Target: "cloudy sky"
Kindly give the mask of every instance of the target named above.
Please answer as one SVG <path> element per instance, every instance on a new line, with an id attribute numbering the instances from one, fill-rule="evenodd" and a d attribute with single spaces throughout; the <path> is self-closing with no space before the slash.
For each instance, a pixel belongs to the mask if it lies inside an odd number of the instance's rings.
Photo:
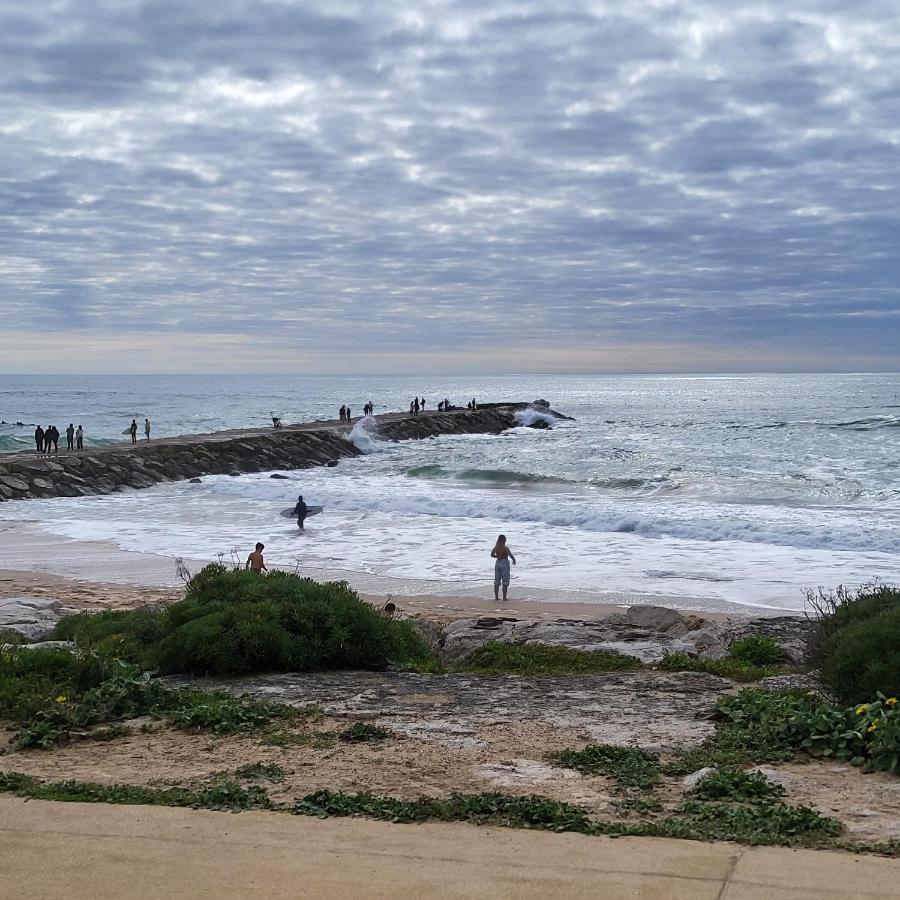
<path id="1" fill-rule="evenodd" d="M 0 0 L 0 371 L 299 372 L 580 371 L 900 369 L 900 13 L 895 0 L 793 0 L 789 3 L 702 0 L 323 2 L 280 0 L 70 0 Z"/>

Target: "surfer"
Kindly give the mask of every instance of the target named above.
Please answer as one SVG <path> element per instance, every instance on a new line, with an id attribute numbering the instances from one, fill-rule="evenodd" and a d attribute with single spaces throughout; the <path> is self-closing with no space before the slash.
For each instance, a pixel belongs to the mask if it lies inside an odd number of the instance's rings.
<path id="1" fill-rule="evenodd" d="M 245 570 L 249 569 L 255 572 L 261 573 L 268 570 L 265 564 L 263 554 L 264 546 L 261 542 L 257 542 L 255 546 L 255 550 L 248 555 L 245 566 Z"/>
<path id="2" fill-rule="evenodd" d="M 304 501 L 302 495 L 298 495 L 298 500 L 294 508 L 293 513 L 297 518 L 297 522 L 299 530 L 304 530 L 304 522 L 307 515 L 307 506 Z"/>
<path id="3" fill-rule="evenodd" d="M 131 443 L 136 445 L 137 441 L 137 436 L 136 438 L 138 427 L 135 419 L 133 419 L 128 431 L 131 437 Z"/>
<path id="4" fill-rule="evenodd" d="M 494 583 L 494 590 L 495 600 L 499 600 L 499 589 L 502 583 L 503 593 L 503 600 L 507 601 L 507 594 L 510 581 L 510 560 L 514 566 L 517 560 L 506 542 L 506 535 L 500 534 L 491 552 L 491 557 L 495 558 Z"/>

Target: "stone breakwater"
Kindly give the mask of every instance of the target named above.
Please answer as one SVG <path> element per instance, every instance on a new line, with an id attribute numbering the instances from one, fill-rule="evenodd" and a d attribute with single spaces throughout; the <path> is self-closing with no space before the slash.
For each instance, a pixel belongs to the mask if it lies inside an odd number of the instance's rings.
<path id="1" fill-rule="evenodd" d="M 246 430 L 187 436 L 71 452 L 42 457 L 30 452 L 0 456 L 0 500 L 95 495 L 215 474 L 236 475 L 283 469 L 301 469 L 335 464 L 342 459 L 362 453 L 348 438 L 351 426 L 334 422 L 323 422 L 262 430 Z M 487 404 L 476 410 L 452 410 L 444 413 L 430 412 L 414 416 L 407 414 L 387 414 L 375 417 L 378 439 L 394 441 L 426 438 L 440 435 L 473 433 L 498 434 L 519 424 L 516 414 L 531 405 L 523 403 Z M 565 418 L 542 404 L 534 407 L 556 418 Z"/>

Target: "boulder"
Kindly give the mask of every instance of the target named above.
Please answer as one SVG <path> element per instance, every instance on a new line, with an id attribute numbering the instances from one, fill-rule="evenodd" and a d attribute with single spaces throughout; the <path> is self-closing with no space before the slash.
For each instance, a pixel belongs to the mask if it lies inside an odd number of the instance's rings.
<path id="1" fill-rule="evenodd" d="M 280 473 L 276 472 L 269 475 L 270 479 L 286 480 L 290 477 Z"/>
<path id="2" fill-rule="evenodd" d="M 708 776 L 718 773 L 718 768 L 709 766 L 702 768 L 688 775 L 682 780 L 681 786 L 683 793 L 690 793 L 696 790 L 698 783 Z"/>
<path id="3" fill-rule="evenodd" d="M 625 619 L 628 624 L 656 631 L 666 632 L 677 624 L 682 623 L 682 618 L 679 612 L 670 608 L 648 605 L 632 605 L 626 613 Z"/>
<path id="4" fill-rule="evenodd" d="M 30 641 L 39 641 L 48 636 L 65 612 L 61 601 L 50 599 L 26 596 L 0 598 L 0 628 L 17 632 Z"/>

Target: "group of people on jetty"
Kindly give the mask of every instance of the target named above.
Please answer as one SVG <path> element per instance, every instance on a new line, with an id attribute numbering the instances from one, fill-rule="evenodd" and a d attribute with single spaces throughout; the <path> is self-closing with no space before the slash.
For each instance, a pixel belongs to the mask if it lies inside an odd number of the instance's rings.
<path id="1" fill-rule="evenodd" d="M 39 455 L 48 455 L 52 453 L 58 454 L 59 450 L 60 430 L 54 425 L 49 425 L 45 428 L 37 424 L 34 434 L 36 450 Z M 67 450 L 83 450 L 84 431 L 82 425 L 75 426 L 71 422 L 66 429 Z"/>

